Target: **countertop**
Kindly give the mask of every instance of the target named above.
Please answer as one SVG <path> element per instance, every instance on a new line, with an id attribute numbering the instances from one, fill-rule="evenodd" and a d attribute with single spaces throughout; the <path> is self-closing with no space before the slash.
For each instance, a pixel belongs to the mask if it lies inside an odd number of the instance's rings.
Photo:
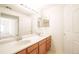
<path id="1" fill-rule="evenodd" d="M 3 43 L 1 43 L 0 46 L 0 54 L 13 54 L 18 52 L 36 43 L 40 41 L 49 36 L 51 35 L 45 35 L 41 36 L 35 35 L 29 35 L 31 36 L 26 37 L 28 36 L 25 36 L 21 39 L 23 40 L 14 41 L 6 43 L 1 44 Z"/>

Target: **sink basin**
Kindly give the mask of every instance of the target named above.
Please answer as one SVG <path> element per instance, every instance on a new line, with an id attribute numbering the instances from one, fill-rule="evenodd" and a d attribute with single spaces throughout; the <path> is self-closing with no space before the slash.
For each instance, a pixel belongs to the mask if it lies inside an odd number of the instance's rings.
<path id="1" fill-rule="evenodd" d="M 21 41 L 17 41 L 17 44 L 21 45 L 25 45 L 31 42 L 31 40 L 19 40 Z"/>

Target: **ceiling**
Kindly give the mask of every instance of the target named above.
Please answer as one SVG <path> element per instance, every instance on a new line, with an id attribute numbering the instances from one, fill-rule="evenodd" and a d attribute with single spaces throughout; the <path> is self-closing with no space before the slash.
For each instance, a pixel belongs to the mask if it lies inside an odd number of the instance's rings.
<path id="1" fill-rule="evenodd" d="M 24 7 L 19 4 L 0 4 L 0 7 L 3 7 L 8 8 L 21 13 L 25 14 L 29 16 L 33 14 L 33 11 L 31 9 L 27 8 Z"/>
<path id="2" fill-rule="evenodd" d="M 51 3 L 52 0 L 26 0 L 26 2 L 20 5 L 21 4 L 0 4 L 0 6 L 8 6 L 14 10 L 22 13 L 30 15 L 36 13 L 34 14 L 39 14 L 40 16 L 40 10 L 46 6 L 47 5 L 52 4 L 52 1 Z"/>

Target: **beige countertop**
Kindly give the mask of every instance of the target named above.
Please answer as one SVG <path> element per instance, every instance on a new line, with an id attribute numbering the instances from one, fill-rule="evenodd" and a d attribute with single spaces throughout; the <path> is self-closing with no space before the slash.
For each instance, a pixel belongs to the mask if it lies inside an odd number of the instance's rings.
<path id="1" fill-rule="evenodd" d="M 1 43 L 0 46 L 0 54 L 11 54 L 16 53 L 34 44 L 40 41 L 49 36 L 51 35 L 45 35 L 41 36 L 35 35 L 31 35 L 27 37 L 25 36 L 21 39 L 23 40 L 14 41 L 6 43 L 1 44 L 3 43 Z"/>

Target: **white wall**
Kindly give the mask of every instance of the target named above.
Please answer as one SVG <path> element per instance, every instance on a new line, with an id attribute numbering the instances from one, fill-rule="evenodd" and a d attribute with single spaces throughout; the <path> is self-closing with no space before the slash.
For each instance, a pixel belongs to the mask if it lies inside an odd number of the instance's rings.
<path id="1" fill-rule="evenodd" d="M 54 43 L 55 46 L 54 50 L 55 49 L 56 49 L 56 53 L 63 53 L 63 32 L 64 34 L 63 30 L 64 32 L 63 27 L 63 13 L 64 9 L 63 11 L 63 5 L 49 5 L 51 6 L 47 6 L 40 11 L 43 13 L 40 13 L 44 16 L 48 17 L 50 22 L 50 29 L 47 31 L 51 31 L 50 32 L 52 36 L 52 38 L 54 42 L 53 44 L 52 42 L 52 47 Z M 53 49 L 53 47 L 51 48 Z M 53 50 L 51 51 L 53 52 Z"/>

